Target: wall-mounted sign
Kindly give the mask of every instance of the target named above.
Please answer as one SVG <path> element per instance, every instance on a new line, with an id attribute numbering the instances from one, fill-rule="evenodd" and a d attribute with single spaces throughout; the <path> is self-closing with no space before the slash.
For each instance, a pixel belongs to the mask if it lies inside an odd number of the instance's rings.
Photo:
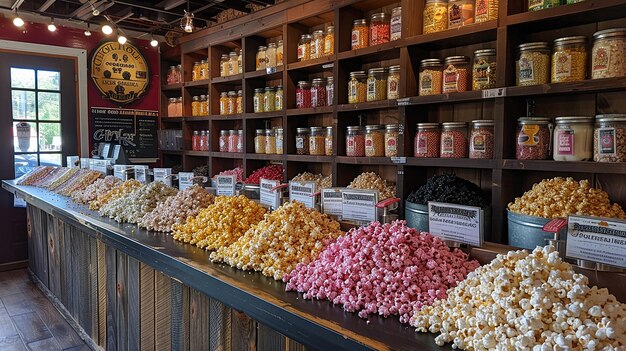
<path id="1" fill-rule="evenodd" d="M 157 111 L 134 110 L 96 107 L 91 107 L 91 118 L 92 144 L 99 144 L 105 143 L 120 144 L 124 147 L 126 154 L 129 158 L 158 158 L 158 152 Z"/>
<path id="2" fill-rule="evenodd" d="M 137 47 L 127 43 L 122 45 L 117 42 L 104 42 L 94 50 L 91 59 L 91 76 L 94 83 L 103 96 L 118 104 L 127 104 L 136 100 L 143 96 L 147 90 L 150 82 L 150 75 L 148 63 Z"/>

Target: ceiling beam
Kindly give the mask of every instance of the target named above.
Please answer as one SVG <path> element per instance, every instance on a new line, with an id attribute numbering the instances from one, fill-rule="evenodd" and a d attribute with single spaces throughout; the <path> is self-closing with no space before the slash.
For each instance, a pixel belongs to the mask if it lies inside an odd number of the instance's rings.
<path id="1" fill-rule="evenodd" d="M 173 9 L 186 3 L 188 1 L 186 0 L 167 0 L 157 3 L 155 6 L 159 8 L 163 8 L 163 9 L 168 11 Z"/>
<path id="2" fill-rule="evenodd" d="M 16 0 L 13 4 L 11 8 L 11 10 L 15 10 L 19 8 L 22 4 L 25 1 L 23 0 Z"/>
<path id="3" fill-rule="evenodd" d="M 44 12 L 49 9 L 49 7 L 53 5 L 56 1 L 57 0 L 48 0 L 40 6 L 38 10 L 40 12 Z"/>
<path id="4" fill-rule="evenodd" d="M 114 2 L 109 2 L 105 0 L 104 0 L 94 4 L 94 8 L 100 12 L 100 13 L 104 13 L 106 10 L 114 5 Z M 94 17 L 91 7 L 90 6 L 87 10 L 83 10 L 81 14 L 77 15 L 76 17 L 82 20 L 88 20 Z"/>

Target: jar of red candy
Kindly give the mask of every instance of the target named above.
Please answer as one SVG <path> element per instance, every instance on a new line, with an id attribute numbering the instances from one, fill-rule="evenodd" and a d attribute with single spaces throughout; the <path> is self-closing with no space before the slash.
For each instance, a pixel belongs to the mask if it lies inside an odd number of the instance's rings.
<path id="1" fill-rule="evenodd" d="M 414 156 L 420 158 L 435 158 L 439 157 L 440 139 L 441 133 L 439 123 L 418 123 L 414 143 Z"/>
<path id="2" fill-rule="evenodd" d="M 464 92 L 469 90 L 471 80 L 470 77 L 470 71 L 471 69 L 468 56 L 450 56 L 445 59 L 443 75 L 443 93 Z"/>
<path id="3" fill-rule="evenodd" d="M 321 78 L 316 78 L 312 80 L 311 95 L 311 107 L 319 107 L 326 106 L 327 104 L 325 79 Z"/>
<path id="4" fill-rule="evenodd" d="M 469 158 L 474 159 L 493 159 L 494 135 L 494 120 L 474 120 L 472 123 L 470 138 Z"/>
<path id="5" fill-rule="evenodd" d="M 440 153 L 440 158 L 466 158 L 468 153 L 467 128 L 467 122 L 443 122 L 442 127 Z"/>
<path id="6" fill-rule="evenodd" d="M 312 107 L 311 94 L 311 84 L 307 81 L 299 81 L 298 86 L 296 90 L 296 108 L 308 108 Z"/>
<path id="7" fill-rule="evenodd" d="M 516 137 L 516 159 L 521 160 L 543 160 L 548 159 L 550 155 L 552 126 L 549 118 L 541 117 L 523 117 L 518 119 L 518 123 Z"/>
<path id="8" fill-rule="evenodd" d="M 365 156 L 365 137 L 362 126 L 348 126 L 346 136 L 346 156 L 353 157 L 361 157 Z"/>
<path id="9" fill-rule="evenodd" d="M 243 130 L 238 130 L 237 133 L 237 139 L 236 152 L 241 153 L 243 153 Z"/>
<path id="10" fill-rule="evenodd" d="M 192 141 L 192 151 L 199 151 L 200 149 L 200 136 L 199 131 L 195 131 L 193 132 Z"/>
<path id="11" fill-rule="evenodd" d="M 219 152 L 228 152 L 229 144 L 229 131 L 227 130 L 221 130 L 220 132 L 219 145 Z"/>
<path id="12" fill-rule="evenodd" d="M 237 130 L 229 130 L 228 148 L 227 152 L 232 153 L 236 153 L 237 151 L 237 146 L 239 142 L 239 135 Z"/>
<path id="13" fill-rule="evenodd" d="M 198 148 L 199 151 L 208 151 L 208 135 L 207 131 L 201 131 L 200 134 Z"/>
<path id="14" fill-rule="evenodd" d="M 376 13 L 371 15 L 370 27 L 369 45 L 372 46 L 390 42 L 390 31 L 391 33 L 390 16 L 385 13 Z"/>

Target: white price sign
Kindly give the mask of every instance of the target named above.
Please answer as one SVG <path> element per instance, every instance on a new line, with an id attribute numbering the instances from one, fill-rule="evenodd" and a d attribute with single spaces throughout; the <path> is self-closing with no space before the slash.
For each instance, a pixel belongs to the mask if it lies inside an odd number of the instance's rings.
<path id="1" fill-rule="evenodd" d="M 619 267 L 626 268 L 626 221 L 611 219 L 594 217 L 578 216 L 569 216 L 566 244 L 566 257 L 586 260 Z"/>
<path id="2" fill-rule="evenodd" d="M 343 216 L 343 207 L 342 188 L 326 188 L 321 190 L 322 200 L 322 205 L 323 213 L 330 215 L 336 216 L 340 218 Z"/>
<path id="3" fill-rule="evenodd" d="M 376 205 L 378 202 L 378 191 L 364 190 L 344 189 L 342 192 L 342 205 L 343 219 L 372 222 L 377 220 L 377 212 Z"/>
<path id="4" fill-rule="evenodd" d="M 486 99 L 488 98 L 505 97 L 506 95 L 506 88 L 495 88 L 493 89 L 486 89 L 482 90 L 482 98 Z"/>
<path id="5" fill-rule="evenodd" d="M 80 168 L 83 169 L 90 169 L 91 158 L 81 158 L 80 161 Z"/>
<path id="6" fill-rule="evenodd" d="M 107 166 L 109 165 L 109 161 L 108 160 L 104 160 L 92 159 L 92 163 L 90 163 L 90 168 L 95 171 L 99 172 L 105 175 L 107 174 Z"/>
<path id="7" fill-rule="evenodd" d="M 121 145 L 114 145 L 113 148 L 111 157 L 113 160 L 117 160 L 119 157 L 121 150 Z"/>
<path id="8" fill-rule="evenodd" d="M 272 191 L 273 188 L 279 185 L 279 181 L 260 178 L 260 203 L 269 206 L 273 209 L 277 209 L 280 205 L 280 193 L 277 191 Z"/>
<path id="9" fill-rule="evenodd" d="M 134 170 L 135 172 L 135 180 L 145 184 L 148 182 L 148 177 L 149 167 L 145 165 L 136 165 Z"/>
<path id="10" fill-rule="evenodd" d="M 114 165 L 114 176 L 122 180 L 128 180 L 127 171 L 128 170 L 132 169 L 132 166 L 122 165 Z"/>
<path id="11" fill-rule="evenodd" d="M 236 175 L 225 175 L 223 176 L 217 176 L 216 179 L 217 186 L 216 188 L 216 192 L 218 196 L 234 196 L 236 192 L 235 193 L 236 187 Z"/>
<path id="12" fill-rule="evenodd" d="M 178 178 L 179 190 L 184 190 L 189 187 L 193 186 L 193 180 L 191 179 L 195 176 L 193 172 L 179 172 L 178 174 Z"/>
<path id="13" fill-rule="evenodd" d="M 162 182 L 168 186 L 171 186 L 172 182 L 171 176 L 172 172 L 172 168 L 154 168 L 153 173 L 154 171 L 154 182 L 158 181 Z"/>
<path id="14" fill-rule="evenodd" d="M 466 206 L 454 204 L 435 202 L 428 202 L 429 218 L 429 232 L 434 235 L 446 240 L 467 244 L 478 247 L 482 246 L 484 229 L 484 217 L 483 210 L 479 207 Z"/>
<path id="15" fill-rule="evenodd" d="M 315 208 L 316 198 L 315 192 L 317 192 L 316 187 L 317 187 L 315 182 L 306 181 L 304 182 L 297 182 L 289 181 L 289 193 L 290 201 L 297 201 L 303 203 L 306 207 L 311 208 Z"/>
<path id="16" fill-rule="evenodd" d="M 68 156 L 66 157 L 67 167 L 70 168 L 74 168 L 78 167 L 79 157 L 80 156 Z M 82 166 L 81 168 L 83 168 Z"/>

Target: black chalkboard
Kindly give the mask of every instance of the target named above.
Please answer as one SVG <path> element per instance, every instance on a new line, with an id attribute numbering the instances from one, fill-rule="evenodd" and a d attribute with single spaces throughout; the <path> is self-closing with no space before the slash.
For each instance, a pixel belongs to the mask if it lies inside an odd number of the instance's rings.
<path id="1" fill-rule="evenodd" d="M 122 138 L 121 144 L 124 148 L 129 158 L 158 158 L 158 138 L 157 134 L 158 124 L 156 111 L 134 110 L 124 109 L 92 107 L 91 110 L 91 137 L 93 146 L 96 147 L 100 143 L 106 143 L 119 144 Z"/>

